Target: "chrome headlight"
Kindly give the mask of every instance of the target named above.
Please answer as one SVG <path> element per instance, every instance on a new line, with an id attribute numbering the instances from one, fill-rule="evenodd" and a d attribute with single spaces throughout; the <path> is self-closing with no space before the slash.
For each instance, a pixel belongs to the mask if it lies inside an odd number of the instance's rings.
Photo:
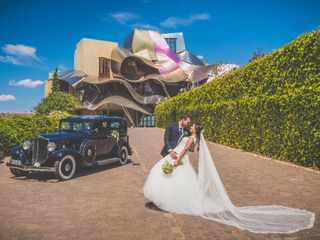
<path id="1" fill-rule="evenodd" d="M 57 145 L 53 142 L 49 142 L 47 146 L 47 150 L 50 152 L 53 152 L 55 150 L 56 146 Z"/>
<path id="2" fill-rule="evenodd" d="M 27 141 L 24 141 L 22 144 L 22 148 L 25 150 L 29 150 L 31 146 L 31 142 Z"/>

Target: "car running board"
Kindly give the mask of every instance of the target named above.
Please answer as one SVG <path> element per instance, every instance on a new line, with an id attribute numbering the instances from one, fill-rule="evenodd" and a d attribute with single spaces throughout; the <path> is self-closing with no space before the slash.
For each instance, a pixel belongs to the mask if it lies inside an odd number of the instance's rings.
<path id="1" fill-rule="evenodd" d="M 95 162 L 95 165 L 103 165 L 115 162 L 120 161 L 120 158 L 109 158 L 107 159 L 99 160 Z"/>

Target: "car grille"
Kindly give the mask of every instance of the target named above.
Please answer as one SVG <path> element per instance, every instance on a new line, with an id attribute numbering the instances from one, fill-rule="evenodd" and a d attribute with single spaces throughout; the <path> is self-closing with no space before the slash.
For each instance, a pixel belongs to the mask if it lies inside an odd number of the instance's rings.
<path id="1" fill-rule="evenodd" d="M 32 162 L 38 162 L 42 163 L 45 162 L 48 156 L 48 154 L 47 145 L 49 141 L 45 138 L 40 136 L 38 138 L 34 139 L 33 143 L 32 156 Z"/>

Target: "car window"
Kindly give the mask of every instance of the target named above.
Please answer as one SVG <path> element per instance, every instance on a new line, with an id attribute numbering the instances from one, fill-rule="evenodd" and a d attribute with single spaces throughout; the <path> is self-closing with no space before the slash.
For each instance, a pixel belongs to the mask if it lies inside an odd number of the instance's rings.
<path id="1" fill-rule="evenodd" d="M 62 123 L 61 121 L 61 125 L 60 129 L 63 130 L 69 130 L 70 128 L 70 122 L 67 122 L 63 121 Z"/>
<path id="2" fill-rule="evenodd" d="M 106 121 L 98 121 L 94 123 L 93 130 L 95 134 L 100 135 L 107 135 L 108 133 L 108 122 Z"/>
<path id="3" fill-rule="evenodd" d="M 110 123 L 110 129 L 113 130 L 120 130 L 120 122 L 118 121 L 113 121 L 111 122 Z"/>
<path id="4" fill-rule="evenodd" d="M 84 122 L 84 129 L 87 130 L 91 130 L 91 126 L 92 126 L 91 122 Z"/>
<path id="5" fill-rule="evenodd" d="M 73 121 L 62 121 L 61 123 L 60 130 L 65 131 L 82 131 L 83 124 L 82 121 L 77 122 Z"/>
<path id="6" fill-rule="evenodd" d="M 81 131 L 82 129 L 82 122 L 75 122 L 71 124 L 71 130 L 76 131 Z"/>

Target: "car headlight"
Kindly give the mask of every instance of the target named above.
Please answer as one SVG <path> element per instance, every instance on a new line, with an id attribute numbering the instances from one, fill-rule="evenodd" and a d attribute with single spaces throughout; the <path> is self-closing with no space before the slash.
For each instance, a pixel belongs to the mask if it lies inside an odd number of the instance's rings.
<path id="1" fill-rule="evenodd" d="M 49 142 L 47 146 L 47 150 L 50 152 L 54 151 L 56 147 L 56 144 L 53 142 Z"/>
<path id="2" fill-rule="evenodd" d="M 22 148 L 25 150 L 29 150 L 31 146 L 31 142 L 27 141 L 24 141 L 22 145 Z"/>

